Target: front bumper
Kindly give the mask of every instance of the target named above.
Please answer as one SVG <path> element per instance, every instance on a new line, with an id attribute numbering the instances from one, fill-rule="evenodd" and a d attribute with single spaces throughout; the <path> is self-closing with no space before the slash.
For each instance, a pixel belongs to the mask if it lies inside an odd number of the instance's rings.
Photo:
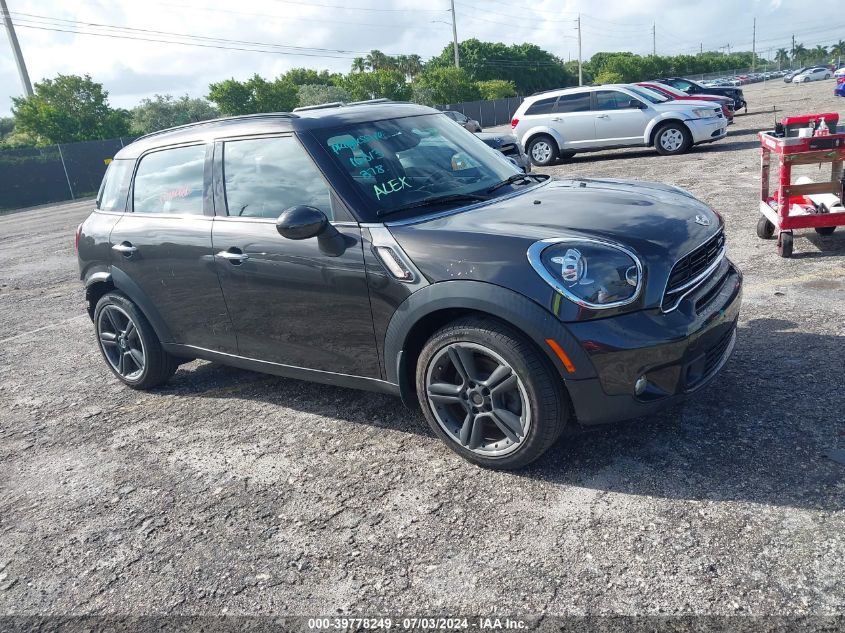
<path id="1" fill-rule="evenodd" d="M 588 354 L 596 370 L 597 377 L 578 380 L 567 380 L 566 385 L 579 423 L 585 426 L 641 417 L 675 404 L 706 385 L 716 376 L 733 351 L 742 291 L 742 275 L 726 258 L 717 272 L 706 282 L 683 300 L 676 310 L 665 314 L 659 310 L 642 311 L 605 319 L 568 324 L 568 329 Z M 648 380 L 645 392 L 635 395 L 634 385 L 641 375 Z"/>
<path id="2" fill-rule="evenodd" d="M 723 138 L 727 132 L 727 120 L 722 117 L 715 117 L 704 119 L 692 119 L 685 122 L 691 132 L 694 144 L 710 142 Z"/>

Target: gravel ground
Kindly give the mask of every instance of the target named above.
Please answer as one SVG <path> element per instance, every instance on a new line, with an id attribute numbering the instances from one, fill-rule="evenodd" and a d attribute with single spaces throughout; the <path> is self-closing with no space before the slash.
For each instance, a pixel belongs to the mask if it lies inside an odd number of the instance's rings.
<path id="1" fill-rule="evenodd" d="M 745 272 L 745 298 L 736 353 L 715 382 L 681 409 L 566 439 L 533 466 L 517 474 L 485 471 L 463 462 L 429 433 L 419 412 L 406 410 L 392 397 L 299 382 L 198 362 L 185 366 L 168 385 L 148 394 L 135 392 L 118 384 L 100 359 L 84 308 L 72 243 L 73 230 L 91 206 L 84 202 L 20 212 L 0 218 L 0 614 L 481 614 L 586 614 L 845 615 L 845 467 L 824 454 L 845 447 L 843 380 L 845 337 L 845 229 L 827 238 L 803 230 L 791 261 L 778 258 L 773 242 L 756 238 L 759 148 L 755 132 L 772 124 L 771 104 L 786 113 L 836 111 L 845 116 L 845 100 L 832 97 L 832 81 L 798 87 L 777 82 L 746 87 L 752 114 L 737 117 L 727 139 L 680 157 L 661 157 L 652 151 L 619 151 L 580 156 L 550 172 L 659 180 L 687 188 L 725 214 L 730 255 Z"/>

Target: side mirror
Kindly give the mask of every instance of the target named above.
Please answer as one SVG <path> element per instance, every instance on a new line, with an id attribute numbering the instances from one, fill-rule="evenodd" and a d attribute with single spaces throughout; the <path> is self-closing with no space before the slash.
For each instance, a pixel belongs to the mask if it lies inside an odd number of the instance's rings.
<path id="1" fill-rule="evenodd" d="M 334 257 L 342 255 L 347 247 L 347 240 L 329 221 L 325 213 L 319 209 L 311 206 L 300 205 L 286 209 L 279 217 L 276 223 L 276 227 L 279 234 L 288 239 L 301 240 L 317 237 L 320 251 L 326 255 Z"/>
<path id="2" fill-rule="evenodd" d="M 278 218 L 276 224 L 277 231 L 285 238 L 295 240 L 303 240 L 318 236 L 325 231 L 327 226 L 330 226 L 328 219 L 324 212 L 314 207 L 300 205 L 286 209 Z"/>

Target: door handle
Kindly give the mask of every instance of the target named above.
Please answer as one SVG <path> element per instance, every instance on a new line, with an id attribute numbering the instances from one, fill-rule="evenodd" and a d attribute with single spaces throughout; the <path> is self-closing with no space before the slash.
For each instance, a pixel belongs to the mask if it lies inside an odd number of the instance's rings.
<path id="1" fill-rule="evenodd" d="M 563 118 L 559 117 L 553 117 L 551 120 L 555 122 L 558 122 L 563 121 Z"/>
<path id="2" fill-rule="evenodd" d="M 238 249 L 233 247 L 225 251 L 217 252 L 217 256 L 222 258 L 234 265 L 238 265 L 249 259 L 249 255 L 245 254 Z"/>
<path id="3" fill-rule="evenodd" d="M 605 119 L 609 118 L 609 115 L 605 114 L 600 114 L 602 115 L 597 115 L 597 117 L 595 118 L 601 119 Z"/>
<path id="4" fill-rule="evenodd" d="M 117 252 L 121 253 L 124 257 L 128 258 L 132 256 L 138 249 L 129 242 L 125 241 L 121 243 L 113 245 L 112 249 Z"/>

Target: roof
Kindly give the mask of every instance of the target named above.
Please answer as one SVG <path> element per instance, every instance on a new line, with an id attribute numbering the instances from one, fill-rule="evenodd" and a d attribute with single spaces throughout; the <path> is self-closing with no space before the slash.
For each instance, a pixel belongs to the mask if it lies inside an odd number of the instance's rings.
<path id="1" fill-rule="evenodd" d="M 439 114 L 439 110 L 410 103 L 376 100 L 351 104 L 327 104 L 323 107 L 304 108 L 292 113 L 267 113 L 230 117 L 194 123 L 160 131 L 141 137 L 118 152 L 114 159 L 135 159 L 148 150 L 166 146 L 198 142 L 208 142 L 219 138 L 279 132 L 301 132 L 314 129 L 331 128 L 392 118 L 430 114 Z"/>

